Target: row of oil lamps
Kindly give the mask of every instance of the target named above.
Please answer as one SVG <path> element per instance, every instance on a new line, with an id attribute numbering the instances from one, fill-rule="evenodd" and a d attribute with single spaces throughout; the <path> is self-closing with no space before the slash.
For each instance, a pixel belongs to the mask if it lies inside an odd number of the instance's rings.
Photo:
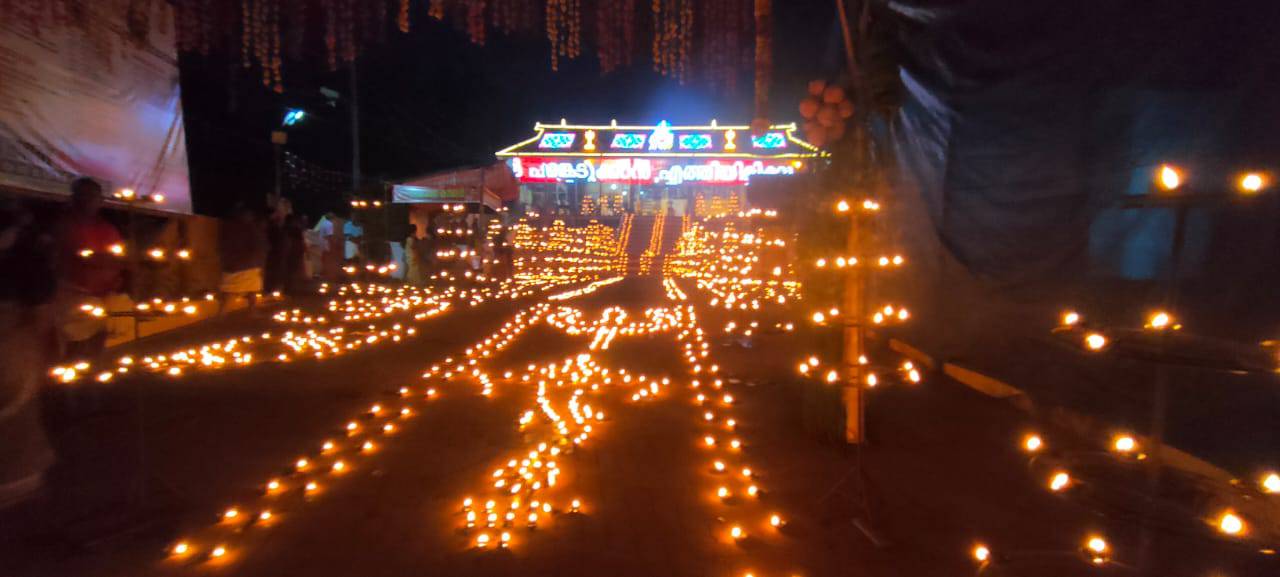
<path id="1" fill-rule="evenodd" d="M 430 385 L 437 380 L 445 381 L 464 376 L 477 377 L 482 383 L 482 395 L 493 395 L 492 380 L 484 377 L 478 362 L 503 349 L 546 314 L 551 305 L 540 303 L 521 311 L 496 331 L 467 349 L 460 360 L 448 357 L 423 373 L 425 387 L 399 387 L 394 403 L 376 403 L 340 426 L 341 436 L 320 441 L 316 452 L 299 456 L 282 475 L 268 479 L 262 485 L 260 496 L 253 503 L 231 505 L 220 513 L 216 522 L 196 534 L 178 539 L 167 549 L 170 561 L 226 563 L 233 558 L 237 543 L 276 524 L 291 503 L 295 507 L 317 500 L 336 479 L 359 469 L 362 462 L 378 452 L 389 437 L 398 433 L 404 421 L 417 417 L 424 405 L 440 397 L 439 389 Z M 558 468 L 555 459 L 561 450 L 544 444 L 541 449 L 548 461 L 539 460 L 533 468 L 545 471 L 544 477 L 529 484 L 555 485 Z M 338 293 L 371 294 L 387 298 L 393 289 L 375 286 L 343 286 Z M 575 406 L 569 411 L 576 416 L 603 420 L 604 414 L 585 405 Z M 494 501 L 485 503 L 485 523 L 493 522 Z M 533 503 L 533 508 L 547 515 L 552 511 L 550 502 Z M 495 544 L 509 544 L 510 533 L 494 536 Z M 472 510 L 473 501 L 466 500 L 470 520 L 474 522 L 479 508 Z M 575 499 L 567 506 L 570 512 L 578 511 L 581 503 Z M 424 289 L 404 289 L 395 293 L 402 296 L 405 291 L 421 295 Z M 538 513 L 531 510 L 526 520 L 536 522 Z M 477 544 L 488 544 L 490 536 L 477 537 Z"/>
<path id="2" fill-rule="evenodd" d="M 393 343 L 416 334 L 416 329 L 402 321 L 380 326 L 368 322 L 403 315 L 412 315 L 412 321 L 422 321 L 446 312 L 457 302 L 473 306 L 497 299 L 515 299 L 531 295 L 571 281 L 565 275 L 553 276 L 524 275 L 517 279 L 496 280 L 486 279 L 478 286 L 462 289 L 449 285 L 439 289 L 352 283 L 336 288 L 336 298 L 327 304 L 329 315 L 305 313 L 298 309 L 278 312 L 272 317 L 276 323 L 324 326 L 324 330 L 265 332 L 138 358 L 134 354 L 117 357 L 114 367 L 95 371 L 91 361 L 81 360 L 51 368 L 50 373 L 56 382 L 70 384 L 91 376 L 96 382 L 105 383 L 138 368 L 175 377 L 181 376 L 192 370 L 213 370 L 267 361 L 286 362 L 300 358 L 330 358 L 383 342 Z M 188 300 L 173 301 L 144 301 L 134 306 L 139 313 L 153 312 L 195 314 L 195 302 Z M 100 304 L 87 304 L 81 308 L 86 315 L 100 317 L 109 314 Z M 327 284 L 320 287 L 320 294 L 326 294 L 335 290 Z"/>

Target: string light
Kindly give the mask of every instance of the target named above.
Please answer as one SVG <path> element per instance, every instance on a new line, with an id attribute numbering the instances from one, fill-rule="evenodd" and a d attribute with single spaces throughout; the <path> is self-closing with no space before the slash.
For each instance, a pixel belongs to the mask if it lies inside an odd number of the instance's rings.
<path id="1" fill-rule="evenodd" d="M 1232 536 L 1242 535 L 1246 530 L 1246 526 L 1242 518 L 1232 511 L 1228 510 L 1223 512 L 1219 517 L 1217 523 L 1218 530 L 1227 535 Z"/>

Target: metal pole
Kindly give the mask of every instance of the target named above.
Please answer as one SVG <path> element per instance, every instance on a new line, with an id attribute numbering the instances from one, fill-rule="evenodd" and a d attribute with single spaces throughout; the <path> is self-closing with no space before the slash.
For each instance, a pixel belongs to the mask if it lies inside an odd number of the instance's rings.
<path id="1" fill-rule="evenodd" d="M 273 149 L 275 161 L 275 177 L 274 196 L 277 201 L 282 197 L 282 148 L 280 143 L 273 141 Z"/>
<path id="2" fill-rule="evenodd" d="M 361 179 L 359 109 L 358 100 L 358 88 L 357 84 L 358 74 L 356 61 L 354 58 L 350 64 L 349 71 L 351 102 L 352 174 L 352 193 L 358 193 Z"/>
<path id="3" fill-rule="evenodd" d="M 1149 434 L 1152 451 L 1147 463 L 1148 483 L 1148 494 L 1152 500 L 1158 500 L 1162 482 L 1163 461 L 1161 451 L 1167 426 L 1168 392 L 1171 378 L 1169 365 L 1160 361 L 1155 367 L 1149 423 Z M 1180 264 L 1184 250 L 1187 223 L 1191 201 L 1181 201 L 1174 206 L 1175 216 L 1163 305 L 1169 314 L 1173 314 L 1177 303 L 1177 292 Z M 1151 574 L 1151 549 L 1155 538 L 1150 527 L 1144 527 L 1140 552 L 1139 568 L 1145 574 Z M 1169 328 L 1159 336 L 1159 354 L 1161 358 L 1169 352 Z"/>
<path id="4" fill-rule="evenodd" d="M 865 439 L 864 421 L 863 374 L 860 362 L 864 349 L 862 326 L 865 304 L 865 280 L 863 276 L 864 265 L 851 267 L 845 278 L 843 316 L 844 363 L 850 374 L 843 391 L 846 416 L 845 437 L 849 444 L 861 444 Z M 855 161 L 863 172 L 873 170 L 869 163 L 864 125 L 866 118 L 866 87 L 863 83 L 854 43 L 854 37 L 845 0 L 837 0 L 836 6 L 843 36 L 846 61 L 851 79 L 856 114 L 852 121 Z M 850 213 L 848 237 L 846 243 L 847 254 L 858 257 L 860 263 L 866 263 L 860 238 L 861 232 L 856 209 Z M 859 33 L 865 32 L 865 16 L 859 19 Z M 862 2 L 855 7 L 864 14 L 867 5 Z"/>
<path id="5" fill-rule="evenodd" d="M 147 470 L 148 454 L 148 445 L 146 432 L 145 401 L 145 386 L 135 386 L 135 425 L 137 429 L 137 474 L 133 488 L 132 498 L 139 504 L 147 503 L 149 479 Z M 127 246 L 130 277 L 129 284 L 130 301 L 135 304 L 141 299 L 140 282 L 140 260 L 141 248 L 138 243 L 137 220 L 135 207 L 136 197 L 126 202 L 127 227 L 129 247 Z M 140 321 L 136 305 L 131 313 L 133 335 L 130 345 L 135 347 L 140 337 Z"/>
<path id="6" fill-rule="evenodd" d="M 1156 365 L 1157 370 L 1150 421 L 1150 435 L 1153 449 L 1153 453 L 1149 463 L 1153 491 L 1159 487 L 1161 461 L 1159 448 L 1163 442 L 1167 418 L 1167 400 L 1169 380 L 1169 366 L 1163 362 Z M 1172 314 L 1177 304 L 1178 277 L 1185 243 L 1186 227 L 1190 206 L 1189 202 L 1181 202 L 1175 208 L 1175 220 L 1170 257 L 1168 276 L 1166 282 L 1164 302 L 1165 310 Z M 1160 352 L 1162 356 L 1168 352 L 1169 338 L 1167 332 L 1160 337 Z"/>
<path id="7" fill-rule="evenodd" d="M 865 266 L 865 257 L 862 253 L 857 212 L 853 211 L 849 218 L 849 230 L 846 241 L 846 254 L 857 257 L 859 265 L 850 267 L 846 274 L 842 307 L 843 325 L 843 362 L 848 372 L 842 392 L 845 409 L 845 441 L 851 444 L 861 444 L 865 439 L 862 366 L 860 360 L 863 355 L 863 335 L 862 330 L 864 290 L 861 272 Z"/>
<path id="8" fill-rule="evenodd" d="M 268 208 L 271 208 L 272 203 L 271 200 L 278 201 L 282 198 L 283 170 L 282 164 L 283 160 L 283 145 L 287 143 L 287 133 L 282 130 L 276 130 L 271 133 L 271 138 L 275 163 L 275 172 L 274 199 L 269 199 Z"/>

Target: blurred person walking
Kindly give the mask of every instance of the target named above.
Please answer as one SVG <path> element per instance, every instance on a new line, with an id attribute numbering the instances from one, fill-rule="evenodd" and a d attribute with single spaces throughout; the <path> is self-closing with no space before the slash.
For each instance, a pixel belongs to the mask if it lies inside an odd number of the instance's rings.
<path id="1" fill-rule="evenodd" d="M 264 270 L 264 289 L 266 293 L 284 292 L 288 284 L 290 272 L 288 260 L 294 241 L 290 236 L 288 228 L 288 220 L 292 212 L 292 207 L 290 201 L 282 198 L 276 201 L 274 208 L 268 218 L 266 225 L 267 247 Z"/>
<path id="2" fill-rule="evenodd" d="M 16 206 L 0 208 L 0 270 L 10 271 L 12 275 L 0 284 L 0 440 L 0 511 L 31 498 L 42 486 L 45 473 L 55 460 L 41 421 L 39 393 L 44 371 L 51 362 L 56 342 L 54 312 L 58 287 L 53 239 L 35 227 L 29 213 Z"/>
<path id="3" fill-rule="evenodd" d="M 310 278 L 308 263 L 308 244 L 306 239 L 307 227 L 305 216 L 297 214 L 290 214 L 286 220 L 284 233 L 287 240 L 284 261 L 285 272 L 284 289 L 286 294 L 295 295 L 300 294 L 306 287 Z"/>
<path id="4" fill-rule="evenodd" d="M 88 314 L 82 309 L 85 305 L 106 309 L 106 297 L 123 290 L 125 263 L 125 244 L 118 230 L 100 214 L 103 203 L 103 188 L 91 178 L 79 178 L 71 184 L 71 202 L 56 227 L 56 263 L 59 281 L 56 316 L 65 357 L 69 359 L 92 359 L 103 352 L 108 334 L 105 317 Z"/>
<path id="5" fill-rule="evenodd" d="M 343 272 L 345 243 L 343 238 L 344 222 L 343 218 L 331 210 L 320 218 L 313 229 L 315 235 L 321 242 L 320 246 L 318 276 L 326 281 L 338 281 L 344 278 Z"/>
<path id="6" fill-rule="evenodd" d="M 414 286 L 421 286 L 424 282 L 423 252 L 424 242 L 418 235 L 416 225 L 410 223 L 408 234 L 403 243 L 405 266 L 405 283 Z"/>
<path id="7" fill-rule="evenodd" d="M 256 314 L 256 296 L 264 290 L 263 268 L 266 260 L 267 248 L 266 230 L 250 208 L 240 204 L 233 211 L 232 217 L 220 223 L 219 236 L 222 276 L 219 289 L 223 296 L 219 314 L 223 312 L 232 300 L 241 297 L 245 298 L 251 314 Z"/>

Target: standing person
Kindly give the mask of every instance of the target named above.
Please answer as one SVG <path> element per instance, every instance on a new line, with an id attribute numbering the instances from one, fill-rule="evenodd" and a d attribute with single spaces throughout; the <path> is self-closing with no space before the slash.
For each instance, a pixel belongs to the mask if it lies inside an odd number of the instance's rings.
<path id="1" fill-rule="evenodd" d="M 285 290 L 287 294 L 296 295 L 301 293 L 310 277 L 307 271 L 307 258 L 308 244 L 305 237 L 307 231 L 306 220 L 304 216 L 297 214 L 290 214 L 286 220 L 285 233 L 287 240 L 287 250 L 285 256 Z"/>
<path id="2" fill-rule="evenodd" d="M 410 224 L 408 234 L 403 243 L 405 266 L 405 282 L 413 286 L 419 286 L 423 284 L 422 247 L 423 243 L 417 234 L 417 228 L 415 224 Z"/>
<path id="3" fill-rule="evenodd" d="M 5 439 L 0 444 L 0 511 L 30 498 L 42 487 L 45 473 L 55 458 L 41 423 L 38 394 L 44 371 L 51 361 L 50 347 L 55 329 L 53 320 L 57 285 L 53 241 L 48 235 L 40 234 L 26 211 L 17 208 L 0 212 L 0 270 L 21 271 L 0 285 L 0 368 L 0 439 Z"/>
<path id="4" fill-rule="evenodd" d="M 487 276 L 493 275 L 497 271 L 496 260 L 497 251 L 494 242 L 488 239 L 483 235 L 477 235 L 478 240 L 479 250 L 481 257 L 481 270 Z"/>
<path id="5" fill-rule="evenodd" d="M 428 226 L 425 237 L 419 240 L 421 265 L 423 270 L 423 276 L 424 280 L 439 272 L 438 243 L 436 234 L 434 229 Z"/>
<path id="6" fill-rule="evenodd" d="M 515 238 L 514 227 L 504 223 L 504 227 L 499 237 L 502 241 L 503 251 L 502 258 L 504 262 L 503 270 L 506 276 L 513 276 L 515 272 L 514 264 L 515 246 Z"/>
<path id="7" fill-rule="evenodd" d="M 264 288 L 267 293 L 283 292 L 287 283 L 289 272 L 287 262 L 287 256 L 291 249 L 292 240 L 288 234 L 286 222 L 291 213 L 291 203 L 286 199 L 281 198 L 277 201 L 273 210 L 268 219 L 266 227 L 267 235 L 267 248 L 264 272 Z"/>
<path id="8" fill-rule="evenodd" d="M 502 277 L 508 277 L 512 274 L 511 269 L 512 249 L 508 235 L 509 228 L 504 224 L 499 230 L 493 241 L 495 257 L 495 268 Z"/>
<path id="9" fill-rule="evenodd" d="M 362 268 L 369 257 L 366 250 L 363 227 L 352 218 L 345 221 L 342 229 L 345 237 L 344 252 L 344 257 L 345 261 L 354 261 L 358 268 Z"/>
<path id="10" fill-rule="evenodd" d="M 265 229 L 248 207 L 240 205 L 233 212 L 232 218 L 219 223 L 219 245 L 221 256 L 222 279 L 220 285 L 220 291 L 223 295 L 220 313 L 232 298 L 244 296 L 251 313 L 256 309 L 256 294 L 263 290 L 263 268 L 266 258 L 267 242 Z"/>
<path id="11" fill-rule="evenodd" d="M 333 281 L 340 279 L 340 269 L 342 265 L 341 253 L 342 249 L 342 221 L 334 212 L 330 211 L 320 218 L 312 230 L 319 242 L 317 276 L 326 281 Z"/>
<path id="12" fill-rule="evenodd" d="M 105 298 L 123 288 L 125 246 L 119 230 L 99 214 L 103 203 L 101 184 L 89 178 L 79 178 L 71 184 L 71 203 L 56 227 L 56 259 L 59 283 L 57 312 L 60 338 L 67 358 L 86 359 L 96 357 L 105 347 L 108 326 L 102 318 L 86 315 L 80 308 L 85 304 L 105 308 Z"/>

